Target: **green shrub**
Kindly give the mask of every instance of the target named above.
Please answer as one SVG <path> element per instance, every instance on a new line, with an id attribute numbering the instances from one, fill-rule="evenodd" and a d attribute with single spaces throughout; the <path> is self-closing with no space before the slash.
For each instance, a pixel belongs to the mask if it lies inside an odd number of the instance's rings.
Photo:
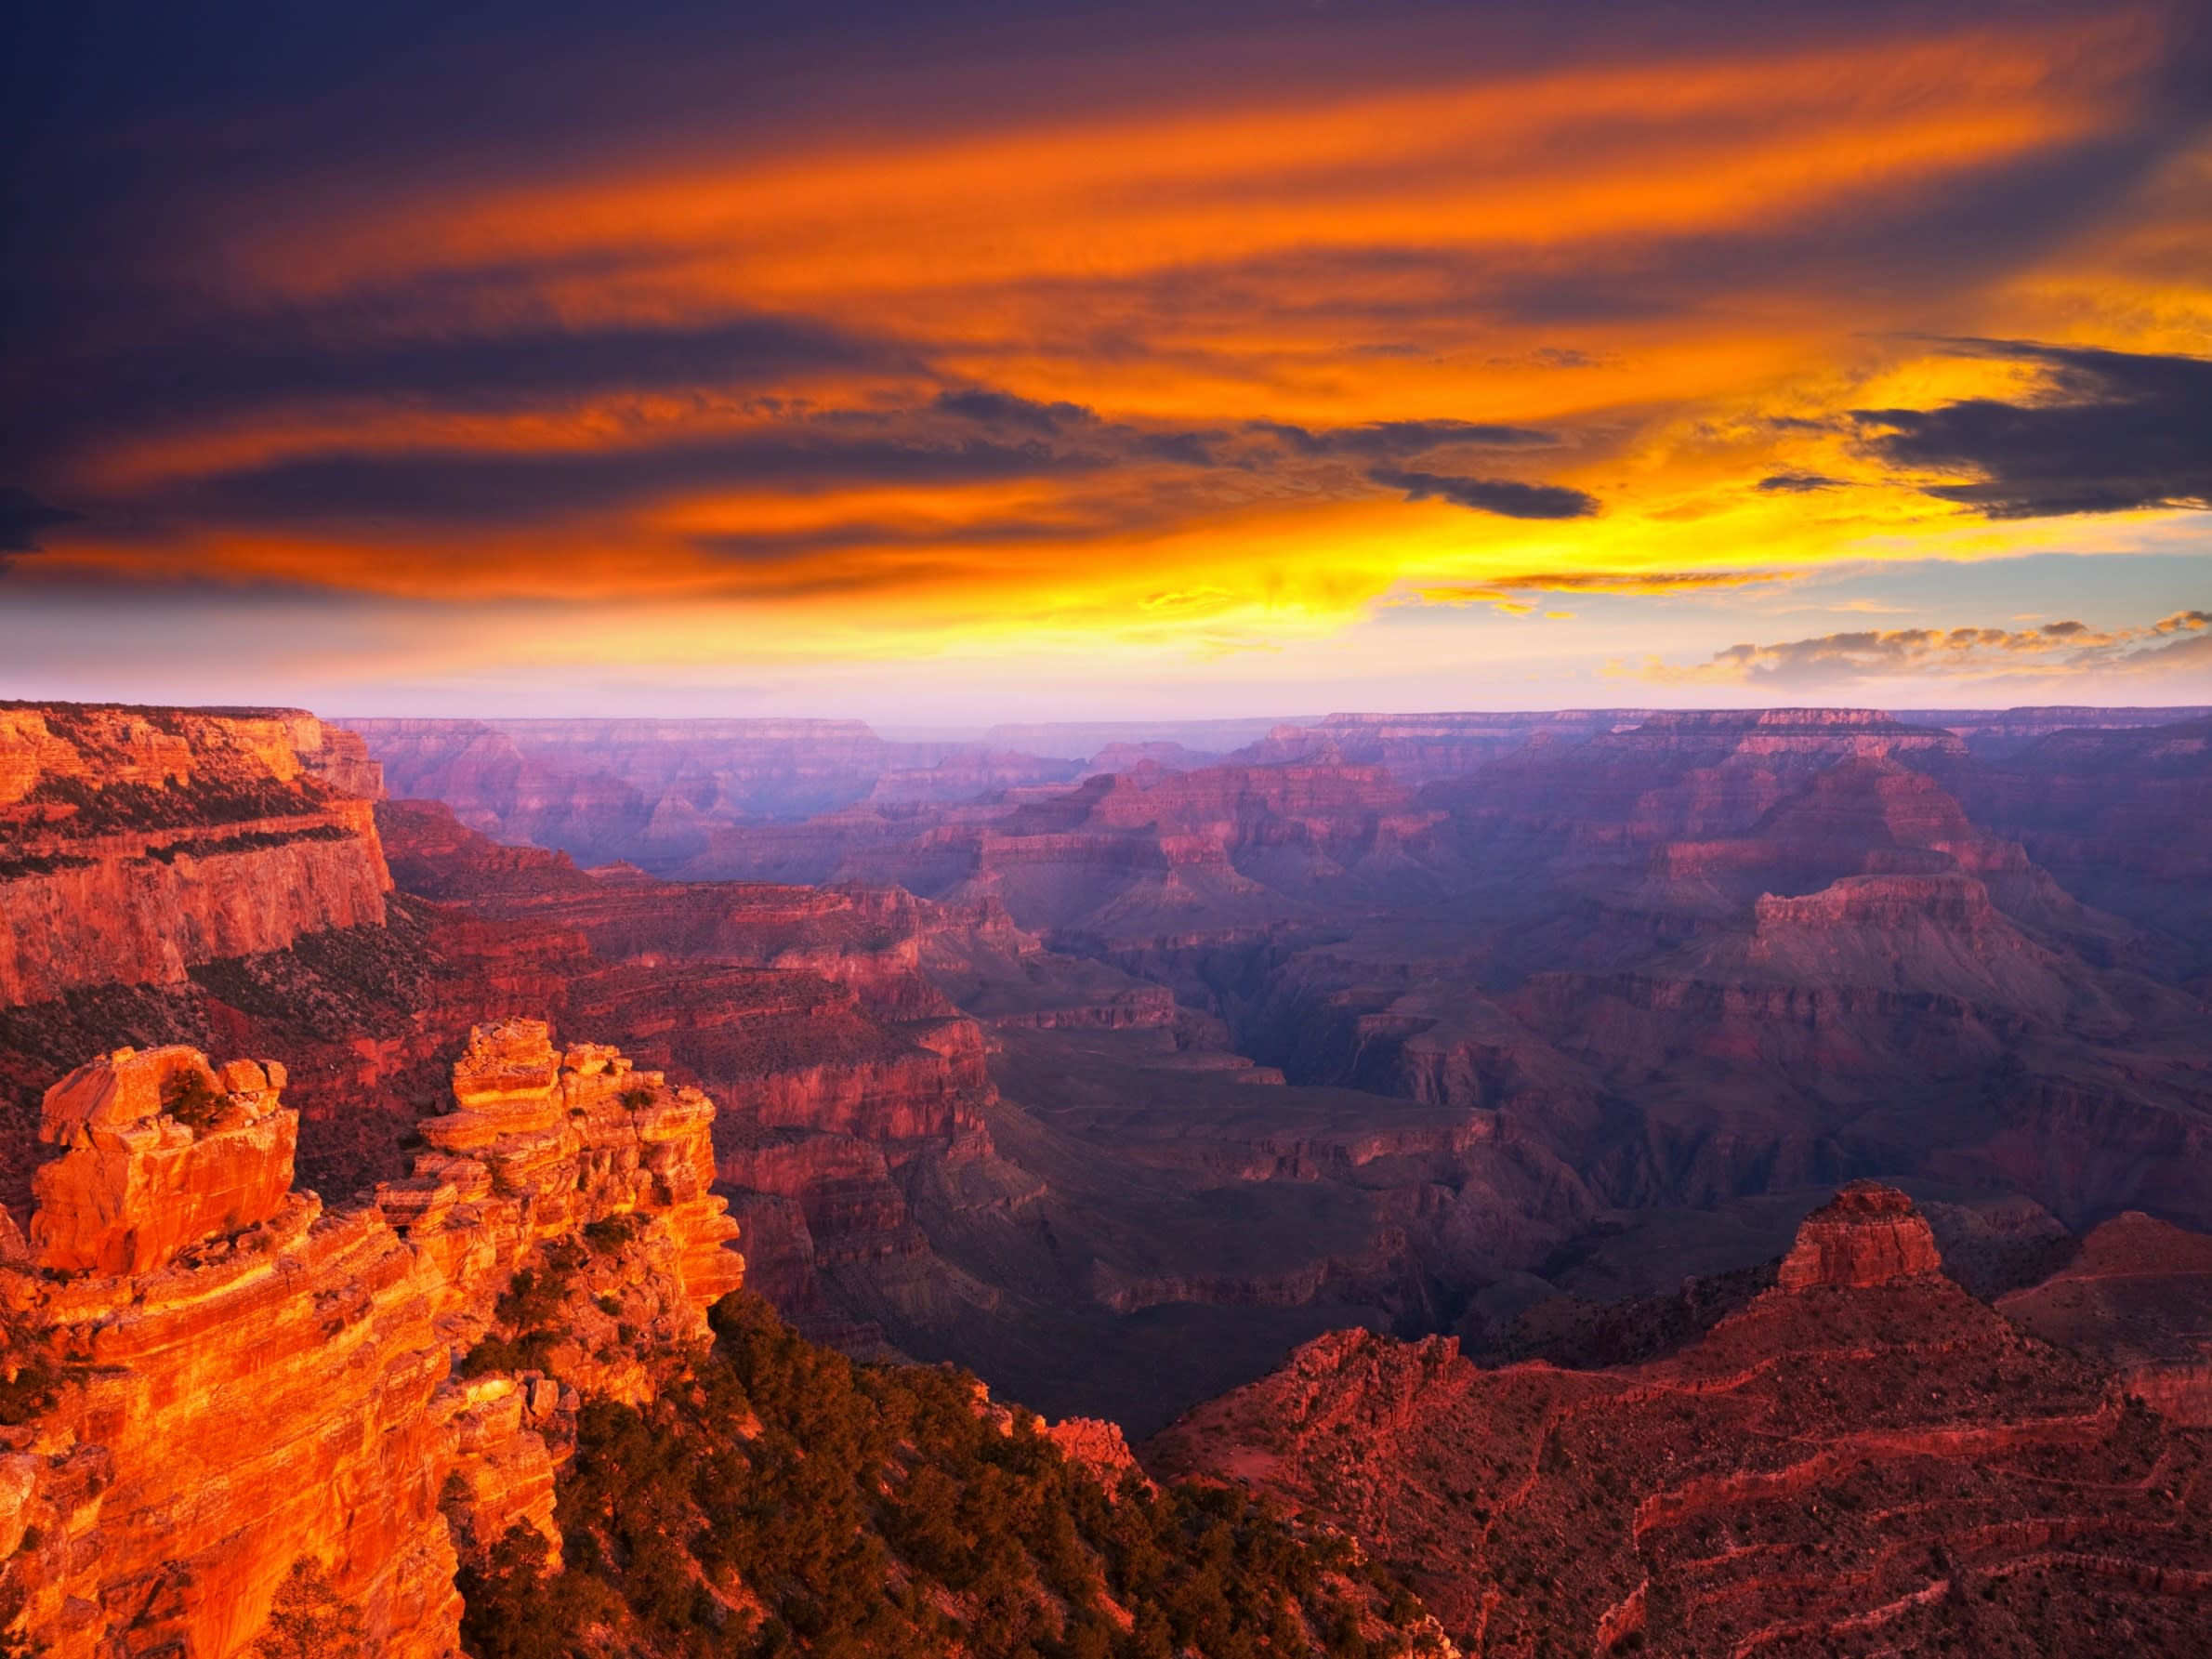
<path id="1" fill-rule="evenodd" d="M 586 1625 L 613 1632 L 612 1650 L 677 1655 L 834 1655 L 840 1659 L 928 1659 L 952 1649 L 1044 1659 L 1315 1659 L 1314 1632 L 1344 1654 L 1402 1652 L 1404 1640 L 1369 1641 L 1369 1624 L 1413 1624 L 1420 1605 L 1398 1586 L 1355 1578 L 1342 1540 L 1305 1534 L 1243 1494 L 1190 1485 L 1156 1491 L 1133 1479 L 1112 1497 L 1088 1472 L 1069 1465 L 1033 1417 L 1019 1413 L 1009 1430 L 980 1413 L 974 1379 L 946 1368 L 862 1365 L 797 1337 L 757 1297 L 740 1292 L 714 1309 L 715 1350 L 644 1408 L 592 1400 L 580 1412 L 576 1452 L 557 1489 L 565 1565 L 550 1576 L 535 1565 L 528 1541 L 464 1575 L 467 1650 L 481 1659 L 524 1659 L 579 1649 Z M 1107 1612 L 1108 1599 L 1137 1616 L 1125 1633 Z M 758 1617 L 733 1610 L 757 1598 Z"/>
<path id="2" fill-rule="evenodd" d="M 604 1255 L 614 1255 L 634 1243 L 643 1234 L 647 1225 L 644 1218 L 629 1212 L 609 1216 L 588 1224 L 582 1231 L 592 1250 Z"/>
<path id="3" fill-rule="evenodd" d="M 228 1104 L 228 1097 L 212 1075 L 196 1065 L 178 1070 L 166 1080 L 162 1097 L 165 1113 L 198 1131 L 206 1129 Z"/>
<path id="4" fill-rule="evenodd" d="M 337 1595 L 322 1563 L 304 1557 L 295 1561 L 276 1596 L 265 1626 L 248 1652 L 252 1659 L 366 1659 L 370 1650 L 362 1613 Z"/>

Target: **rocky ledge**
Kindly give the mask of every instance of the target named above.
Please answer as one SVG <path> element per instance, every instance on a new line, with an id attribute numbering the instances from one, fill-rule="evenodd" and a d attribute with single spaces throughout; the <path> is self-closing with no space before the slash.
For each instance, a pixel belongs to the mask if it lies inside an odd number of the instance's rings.
<path id="1" fill-rule="evenodd" d="M 0 704 L 0 1007 L 41 1002 L 92 984 L 181 984 L 192 965 L 285 947 L 308 932 L 383 922 L 389 882 L 372 816 L 382 776 L 360 738 L 297 710 L 207 711 L 102 705 Z"/>
<path id="2" fill-rule="evenodd" d="M 1139 1450 L 1155 1479 L 1196 1476 L 1251 1490 L 1349 1533 L 1408 1578 L 1455 1640 L 1481 1654 L 1626 1653 L 1741 1656 L 1925 1652 L 2079 1655 L 2201 1652 L 2212 1569 L 2212 1466 L 2202 1433 L 2144 1398 L 2100 1359 L 2040 1341 L 1938 1272 L 1929 1231 L 1901 1192 L 1862 1182 L 1804 1222 L 1784 1279 L 1673 1356 L 1635 1365 L 1574 1371 L 1538 1362 L 1480 1370 L 1446 1337 L 1408 1344 L 1359 1330 L 1310 1342 L 1273 1375 L 1194 1410 Z M 2139 1225 L 2100 1250 L 2102 1288 L 2126 1271 L 2125 1244 L 2173 1272 L 2173 1253 Z M 2106 1343 L 2138 1321 L 2091 1297 L 2070 1316 Z M 2073 1303 L 2046 1299 L 2053 1328 Z"/>
<path id="3" fill-rule="evenodd" d="M 708 1336 L 704 1310 L 743 1278 L 723 1201 L 710 1194 L 712 1102 L 594 1045 L 555 1049 L 543 1021 L 512 1020 L 478 1027 L 453 1073 L 454 1111 L 425 1120 L 414 1175 L 338 1214 L 290 1184 L 296 1113 L 282 1103 L 283 1067 L 240 1060 L 217 1069 L 194 1049 L 123 1050 L 81 1068 L 47 1093 L 44 1126 L 63 1152 L 40 1171 L 28 1249 L 10 1223 L 0 1241 L 0 1626 L 59 1659 L 154 1653 L 227 1659 L 255 1642 L 282 1584 L 302 1563 L 359 1615 L 372 1652 L 408 1659 L 458 1652 L 457 1566 L 524 1525 L 556 1556 L 552 1490 L 584 1398 L 650 1399 L 660 1368 Z"/>

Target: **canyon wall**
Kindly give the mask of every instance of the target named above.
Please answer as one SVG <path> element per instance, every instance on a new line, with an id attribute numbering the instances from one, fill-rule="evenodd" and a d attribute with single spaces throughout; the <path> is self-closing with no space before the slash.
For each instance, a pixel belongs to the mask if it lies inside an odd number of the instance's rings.
<path id="1" fill-rule="evenodd" d="M 0 706 L 0 1007 L 40 1002 L 84 986 L 107 983 L 180 984 L 194 963 L 282 948 L 313 931 L 382 922 L 388 880 L 371 812 L 381 777 L 360 738 L 299 711 L 183 711 L 63 704 Z"/>
<path id="2" fill-rule="evenodd" d="M 859 731 L 568 723 L 541 732 L 569 770 L 603 753 L 672 825 L 759 807 L 787 760 L 797 786 L 844 767 L 910 793 L 988 787 L 975 799 L 862 800 L 808 823 L 716 821 L 696 875 L 803 871 L 820 882 L 677 881 L 492 839 L 432 803 L 382 802 L 376 827 L 397 883 L 377 920 L 301 933 L 282 947 L 186 964 L 181 981 L 97 982 L 0 1012 L 1 1196 L 27 1228 L 40 1093 L 86 1053 L 126 1044 L 285 1055 L 302 1180 L 336 1196 L 408 1172 L 414 1126 L 472 1022 L 520 1011 L 594 1034 L 715 1095 L 718 1178 L 754 1237 L 759 1285 L 810 1336 L 972 1365 L 1041 1409 L 1117 1417 L 1137 1433 L 1346 1323 L 1502 1343 L 1528 1297 L 1612 1295 L 1579 1266 L 1613 1224 L 1604 1215 L 1789 1203 L 1864 1174 L 2025 1193 L 2074 1229 L 2129 1206 L 2201 1223 L 2212 1152 L 2201 982 L 2190 978 L 2188 805 L 2204 787 L 2205 744 L 2191 730 L 2078 731 L 2036 740 L 1998 768 L 1939 720 L 1832 710 L 1655 717 L 1639 711 L 1332 718 L 1271 734 L 1231 761 L 1126 733 L 1113 768 L 1079 783 L 994 783 L 987 749 L 868 770 Z M 2138 868 L 2127 916 L 2084 904 L 2024 845 L 2099 793 L 2071 785 L 2034 824 L 2035 780 L 2095 777 L 2140 815 L 2078 819 L 2080 871 L 2153 817 L 2167 851 Z M 242 747 L 268 717 L 177 713 L 196 770 Z M 1784 1241 L 1679 1262 L 1658 1219 L 1649 1255 L 1665 1282 L 1758 1264 Z M 427 760 L 454 731 L 438 722 L 408 732 Z M 746 742 L 757 774 L 706 778 Z M 162 797 L 218 826 L 210 797 Z"/>
<path id="3" fill-rule="evenodd" d="M 712 1103 L 591 1044 L 556 1050 L 542 1021 L 480 1026 L 453 1069 L 450 1110 L 424 1120 L 414 1174 L 378 1188 L 375 1203 L 335 1211 L 290 1183 L 293 1110 L 282 1103 L 283 1067 L 240 1060 L 217 1069 L 192 1049 L 120 1050 L 80 1069 L 48 1093 L 45 1129 L 64 1151 L 42 1169 L 29 1249 L 0 1267 L 7 1385 L 0 1422 L 0 1596 L 10 1627 L 59 1659 L 163 1654 L 219 1659 L 246 1651 L 297 1562 L 314 1569 L 375 1653 L 440 1659 L 458 1652 L 457 1562 L 524 1525 L 554 1554 L 553 1474 L 572 1444 L 580 1400 L 650 1398 L 657 1365 L 707 1337 L 704 1310 L 743 1278 L 724 1201 L 710 1194 Z"/>
<path id="4" fill-rule="evenodd" d="M 621 859 L 665 870 L 704 851 L 716 827 L 746 821 L 804 817 L 861 802 L 951 801 L 1009 786 L 1070 781 L 1082 770 L 1077 763 L 1009 753 L 971 743 L 885 741 L 862 722 L 826 719 L 486 720 L 417 719 L 348 720 L 388 770 L 395 797 L 443 800 L 468 827 L 507 840 L 527 841 L 570 852 L 587 864 Z"/>

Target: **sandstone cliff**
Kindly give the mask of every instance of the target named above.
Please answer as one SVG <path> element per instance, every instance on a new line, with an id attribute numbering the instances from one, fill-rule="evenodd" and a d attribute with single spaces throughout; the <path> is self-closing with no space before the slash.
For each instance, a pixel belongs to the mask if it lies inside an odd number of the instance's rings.
<path id="1" fill-rule="evenodd" d="M 381 779 L 359 738 L 299 711 L 197 711 L 68 704 L 0 704 L 0 1007 L 41 1001 L 82 986 L 110 983 L 182 983 L 191 964 L 284 947 L 306 933 L 382 921 L 388 882 L 371 814 Z"/>
<path id="2" fill-rule="evenodd" d="M 526 1525 L 553 1551 L 553 1482 L 584 1398 L 648 1399 L 657 1366 L 706 1338 L 704 1309 L 742 1279 L 723 1201 L 710 1195 L 712 1103 L 590 1044 L 556 1050 L 542 1021 L 480 1027 L 453 1071 L 452 1110 L 425 1121 L 414 1176 L 380 1188 L 374 1205 L 335 1212 L 289 1184 L 294 1112 L 281 1103 L 283 1068 L 237 1060 L 217 1071 L 194 1051 L 117 1052 L 81 1069 L 48 1094 L 46 1126 L 66 1150 L 41 1172 L 30 1258 L 0 1268 L 9 1383 L 0 1422 L 0 1587 L 12 1626 L 58 1658 L 163 1653 L 214 1659 L 245 1651 L 296 1561 L 313 1563 L 380 1654 L 442 1658 L 458 1651 L 457 1560 Z"/>

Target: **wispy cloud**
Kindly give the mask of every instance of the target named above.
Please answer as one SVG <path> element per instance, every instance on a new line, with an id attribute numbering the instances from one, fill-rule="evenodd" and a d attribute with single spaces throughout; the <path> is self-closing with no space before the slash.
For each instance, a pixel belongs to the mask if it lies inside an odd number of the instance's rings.
<path id="1" fill-rule="evenodd" d="M 1537 609 L 1532 595 L 1571 593 L 1635 596 L 1663 596 L 1707 590 L 1726 590 L 1793 580 L 1802 573 L 1777 570 L 1680 571 L 1567 572 L 1519 574 L 1465 583 L 1435 583 L 1413 587 L 1389 601 L 1398 605 L 1456 607 L 1483 604 L 1516 615 Z"/>
<path id="2" fill-rule="evenodd" d="M 1616 664 L 1612 671 L 1663 684 L 1728 684 L 1784 688 L 1919 677 L 1983 678 L 2121 673 L 2212 665 L 2212 612 L 2187 609 L 2143 625 L 2101 630 L 2076 620 L 2057 621 L 2028 629 L 1979 626 L 1852 631 L 1768 644 L 1740 644 L 1722 650 L 1703 663 L 1677 667 L 1652 657 L 1637 666 Z"/>

